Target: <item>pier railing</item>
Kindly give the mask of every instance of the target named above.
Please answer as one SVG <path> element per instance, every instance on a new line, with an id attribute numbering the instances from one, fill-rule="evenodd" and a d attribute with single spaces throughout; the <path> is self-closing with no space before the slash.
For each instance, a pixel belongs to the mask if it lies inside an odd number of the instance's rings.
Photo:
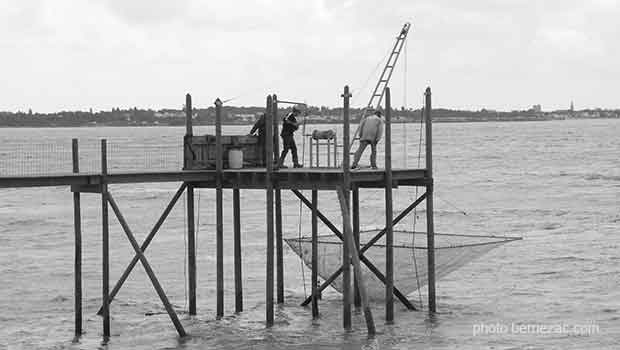
<path id="1" fill-rule="evenodd" d="M 61 142 L 56 141 L 32 143 L 3 143 L 0 147 L 0 176 L 29 176 L 67 174 L 72 172 L 72 139 Z M 108 173 L 135 171 L 176 171 L 181 169 L 183 165 L 182 144 L 140 145 L 130 144 L 125 140 L 107 139 Z M 89 140 L 78 140 L 80 173 L 101 173 L 101 144 L 100 140 L 87 139 Z"/>

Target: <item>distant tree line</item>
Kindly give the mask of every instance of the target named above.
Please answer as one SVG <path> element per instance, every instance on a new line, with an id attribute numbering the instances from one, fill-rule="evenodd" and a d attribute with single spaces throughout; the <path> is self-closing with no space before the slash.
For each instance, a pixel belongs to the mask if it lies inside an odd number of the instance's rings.
<path id="1" fill-rule="evenodd" d="M 185 124 L 185 111 L 181 109 L 164 109 L 158 110 L 133 108 L 129 109 L 114 108 L 109 111 L 64 111 L 52 113 L 34 113 L 30 110 L 26 112 L 0 112 L 0 127 L 65 127 L 88 126 L 142 126 L 165 125 L 180 126 Z M 484 109 L 477 111 L 454 110 L 438 108 L 433 110 L 433 120 L 439 122 L 513 121 L 528 121 L 579 118 L 620 118 L 620 110 L 606 110 L 598 109 L 574 111 L 567 110 L 548 112 L 542 112 L 533 110 L 502 112 Z M 247 107 L 225 106 L 223 112 L 223 124 L 251 124 L 264 111 L 264 107 Z M 308 123 L 337 123 L 342 121 L 342 108 L 331 108 L 323 106 L 309 106 L 306 110 Z M 393 110 L 393 122 L 419 122 L 423 112 L 419 109 L 411 109 L 402 108 Z M 214 123 L 215 117 L 215 107 L 192 110 L 194 125 L 210 125 Z M 361 116 L 362 110 L 357 108 L 351 108 L 351 122 L 357 122 Z M 290 107 L 285 109 L 280 109 L 279 114 L 283 116 L 290 111 Z"/>

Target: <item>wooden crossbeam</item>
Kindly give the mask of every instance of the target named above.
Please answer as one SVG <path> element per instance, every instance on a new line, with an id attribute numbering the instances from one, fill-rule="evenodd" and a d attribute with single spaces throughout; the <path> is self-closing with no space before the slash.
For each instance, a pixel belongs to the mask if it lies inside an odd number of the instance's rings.
<path id="1" fill-rule="evenodd" d="M 145 270 L 153 285 L 175 327 L 180 337 L 186 336 L 186 333 L 165 293 L 140 247 L 126 221 L 123 216 L 112 195 L 108 191 L 106 197 L 124 231 L 134 250 Z"/>
<path id="2" fill-rule="evenodd" d="M 187 186 L 184 182 L 177 191 L 152 229 L 140 247 L 142 252 L 144 253 L 167 218 Z M 135 254 L 133 258 L 115 285 L 108 298 L 110 304 L 118 293 L 126 280 L 139 260 L 138 254 Z M 97 313 L 98 315 L 102 315 L 103 307 L 101 307 Z"/>
<path id="3" fill-rule="evenodd" d="M 372 244 L 367 244 L 359 251 L 359 259 L 385 284 L 385 277 L 376 266 L 366 258 L 363 254 L 365 250 L 369 249 Z M 317 209 L 317 216 L 337 237 L 344 241 L 344 238 L 342 234 L 334 224 Z M 398 288 L 394 287 L 394 294 L 409 310 L 417 310 L 415 307 Z M 342 267 L 341 267 L 328 278 L 324 281 L 318 289 L 317 293 L 321 292 L 339 276 L 342 272 Z M 423 200 L 424 195 L 423 195 L 411 205 L 402 212 L 393 222 L 394 226 L 400 221 L 418 204 Z M 312 210 L 312 203 L 302 194 L 298 190 L 292 189 L 291 191 L 308 207 Z M 301 305 L 304 306 L 308 305 L 312 300 L 312 295 L 304 300 Z"/>

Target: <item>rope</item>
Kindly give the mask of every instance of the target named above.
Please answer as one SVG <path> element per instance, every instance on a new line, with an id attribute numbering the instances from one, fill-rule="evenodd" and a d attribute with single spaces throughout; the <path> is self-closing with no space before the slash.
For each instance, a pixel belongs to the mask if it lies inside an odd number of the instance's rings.
<path id="1" fill-rule="evenodd" d="M 403 83 L 403 105 L 407 110 L 407 66 L 408 58 L 407 41 L 405 41 L 404 45 L 404 63 L 403 68 L 404 72 Z M 407 168 L 408 164 L 408 145 L 407 124 L 403 122 L 404 128 L 404 150 L 403 154 L 404 160 L 404 167 Z"/>
<path id="2" fill-rule="evenodd" d="M 467 212 L 461 209 L 447 200 L 446 200 L 442 198 L 436 194 L 435 195 L 436 197 L 441 200 L 445 203 L 452 207 L 454 209 L 455 209 L 461 213 L 466 216 L 468 215 Z"/>
<path id="3" fill-rule="evenodd" d="M 351 103 L 352 105 L 355 100 L 357 96 L 358 97 L 357 91 L 363 91 L 366 87 L 371 78 L 375 75 L 378 69 L 385 60 L 387 57 L 391 52 L 392 51 L 388 51 L 377 63 L 373 70 L 371 72 L 366 79 L 360 89 L 351 89 L 351 94 L 353 95 L 351 99 Z"/>
<path id="4" fill-rule="evenodd" d="M 197 248 L 198 246 L 198 242 L 197 240 L 198 234 L 200 227 L 200 219 L 201 211 L 200 207 L 201 197 L 201 193 L 200 189 L 197 190 L 198 194 L 198 203 L 197 207 L 198 211 L 198 215 L 196 217 L 196 223 L 194 231 L 194 256 L 198 256 Z M 195 281 L 196 285 L 198 284 L 197 277 L 198 274 L 195 274 Z"/>
<path id="5" fill-rule="evenodd" d="M 415 255 L 415 239 L 417 219 L 417 207 L 413 210 L 412 237 L 412 255 L 414 263 L 414 267 L 416 276 L 416 280 L 418 293 L 420 305 L 422 308 L 422 297 L 420 287 L 419 275 L 416 256 Z M 418 153 L 417 168 L 420 168 L 421 160 L 422 135 L 423 117 L 423 111 L 420 117 L 419 136 Z M 415 198 L 418 198 L 418 188 L 416 185 L 415 194 Z"/>
<path id="6" fill-rule="evenodd" d="M 187 210 L 186 206 L 187 198 L 187 191 L 188 190 L 184 191 L 183 208 L 183 212 L 184 234 L 183 232 L 185 250 L 184 257 L 184 297 L 185 295 L 184 304 L 184 310 L 187 310 L 188 306 L 188 291 L 187 284 L 188 286 L 187 269 L 188 244 L 187 241 Z"/>
<path id="7" fill-rule="evenodd" d="M 302 250 L 301 244 L 302 236 L 301 229 L 302 231 L 302 223 L 301 221 L 303 208 L 301 198 L 299 201 L 298 227 L 299 251 L 301 254 Z M 302 165 L 305 165 L 305 154 L 306 124 L 307 116 L 304 116 L 304 120 L 302 126 L 302 159 L 301 161 Z M 300 259 L 300 268 L 303 282 L 304 296 L 307 299 L 307 294 L 305 274 L 304 268 L 303 259 Z M 303 190 L 301 192 L 303 195 Z M 312 268 L 317 268 L 316 266 Z"/>

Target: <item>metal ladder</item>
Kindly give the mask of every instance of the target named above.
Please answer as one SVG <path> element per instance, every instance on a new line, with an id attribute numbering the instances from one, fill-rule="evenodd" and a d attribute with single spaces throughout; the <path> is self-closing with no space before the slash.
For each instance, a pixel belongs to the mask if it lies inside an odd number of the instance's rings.
<path id="1" fill-rule="evenodd" d="M 402 49 L 408 33 L 411 26 L 409 22 L 406 22 L 396 38 L 396 41 L 390 55 L 371 96 L 367 105 L 363 110 L 360 118 L 359 123 L 351 142 L 349 149 L 350 154 L 353 154 L 352 150 L 354 143 L 360 139 L 360 128 L 362 121 L 366 118 L 368 111 L 374 107 L 376 110 L 380 105 L 382 100 L 387 86 L 391 77 Z"/>

